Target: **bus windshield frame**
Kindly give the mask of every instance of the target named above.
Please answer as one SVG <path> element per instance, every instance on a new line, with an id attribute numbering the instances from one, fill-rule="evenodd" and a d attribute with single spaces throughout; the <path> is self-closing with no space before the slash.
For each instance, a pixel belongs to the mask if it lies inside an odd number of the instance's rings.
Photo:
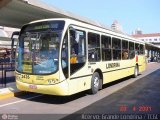
<path id="1" fill-rule="evenodd" d="M 60 45 L 62 37 L 62 35 L 65 23 L 64 21 L 44 21 L 46 22 L 41 22 L 25 25 L 21 30 L 18 43 L 17 46 L 16 53 L 16 70 L 21 73 L 28 74 L 32 74 L 36 75 L 41 74 L 39 75 L 46 74 L 52 74 L 58 71 L 59 65 L 59 57 Z"/>

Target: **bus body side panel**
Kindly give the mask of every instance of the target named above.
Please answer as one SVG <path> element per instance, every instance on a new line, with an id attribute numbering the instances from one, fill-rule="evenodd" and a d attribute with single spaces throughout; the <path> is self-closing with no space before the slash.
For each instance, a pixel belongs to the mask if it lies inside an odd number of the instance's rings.
<path id="1" fill-rule="evenodd" d="M 146 68 L 146 63 L 145 56 L 143 55 L 139 55 L 138 58 L 139 71 L 140 72 L 144 71 Z"/>
<path id="2" fill-rule="evenodd" d="M 67 80 L 69 85 L 69 93 L 70 95 L 73 94 L 89 89 L 90 89 L 91 85 L 91 75 L 89 71 L 88 70 L 88 65 L 86 64 L 85 63 L 84 67 L 80 68 L 77 72 L 73 73 L 70 77 L 71 78 Z"/>
<path id="3" fill-rule="evenodd" d="M 104 62 L 98 65 L 102 67 L 99 68 L 102 68 L 103 74 L 103 82 L 104 84 L 107 83 L 114 81 L 118 79 L 132 75 L 134 71 L 134 67 L 135 65 L 133 63 L 134 60 L 126 60 L 122 61 L 116 61 Z M 105 68 L 110 66 L 107 65 L 111 64 L 113 63 L 119 63 L 120 66 L 119 67 Z M 105 66 L 107 67 L 104 67 Z"/>
<path id="4" fill-rule="evenodd" d="M 89 76 L 87 77 L 78 78 L 69 80 L 68 79 L 69 83 L 68 81 L 69 85 L 69 93 L 70 95 L 84 91 L 90 89 L 91 85 L 91 76 Z"/>

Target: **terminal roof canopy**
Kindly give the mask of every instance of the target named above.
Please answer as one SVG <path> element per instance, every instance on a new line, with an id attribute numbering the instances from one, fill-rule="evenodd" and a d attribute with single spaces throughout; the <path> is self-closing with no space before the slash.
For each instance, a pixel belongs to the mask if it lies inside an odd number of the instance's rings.
<path id="1" fill-rule="evenodd" d="M 41 4 L 35 0 L 26 0 L 28 1 L 20 0 L 0 0 L 0 26 L 4 26 L 13 27 L 19 28 L 23 26 L 22 25 L 32 21 L 35 20 L 48 18 L 59 17 L 64 17 L 66 16 L 59 13 L 62 12 L 57 10 L 59 9 L 50 8 L 47 6 L 41 3 Z M 51 10 L 48 10 L 49 9 Z"/>
<path id="2" fill-rule="evenodd" d="M 96 22 L 83 17 L 78 16 L 72 13 L 64 11 L 58 8 L 51 6 L 47 5 L 43 3 L 39 0 L 0 0 L 0 26 L 5 26 L 10 27 L 21 28 L 22 26 L 23 25 L 29 22 L 36 20 L 50 18 L 70 18 L 81 21 L 99 26 L 100 26 L 100 24 Z"/>

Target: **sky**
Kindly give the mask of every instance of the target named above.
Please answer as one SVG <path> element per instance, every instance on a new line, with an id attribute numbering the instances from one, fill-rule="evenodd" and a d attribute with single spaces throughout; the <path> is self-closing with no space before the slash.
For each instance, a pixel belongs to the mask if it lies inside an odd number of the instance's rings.
<path id="1" fill-rule="evenodd" d="M 160 33 L 160 0 L 40 0 L 45 3 L 73 13 L 90 19 L 105 24 L 110 27 L 114 20 L 116 20 L 121 24 L 122 28 L 125 33 L 132 34 L 132 30 L 133 31 L 138 28 L 145 34 L 150 33 Z"/>

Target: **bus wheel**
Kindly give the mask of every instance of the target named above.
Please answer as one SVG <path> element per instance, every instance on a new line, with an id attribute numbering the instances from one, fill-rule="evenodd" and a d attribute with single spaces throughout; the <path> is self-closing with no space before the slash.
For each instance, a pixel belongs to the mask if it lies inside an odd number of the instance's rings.
<path id="1" fill-rule="evenodd" d="M 136 64 L 134 71 L 133 77 L 136 78 L 137 77 L 139 73 L 138 66 Z"/>
<path id="2" fill-rule="evenodd" d="M 96 94 L 98 92 L 100 84 L 100 78 L 98 72 L 96 72 L 92 75 L 91 84 L 91 88 L 90 93 L 92 94 Z"/>

